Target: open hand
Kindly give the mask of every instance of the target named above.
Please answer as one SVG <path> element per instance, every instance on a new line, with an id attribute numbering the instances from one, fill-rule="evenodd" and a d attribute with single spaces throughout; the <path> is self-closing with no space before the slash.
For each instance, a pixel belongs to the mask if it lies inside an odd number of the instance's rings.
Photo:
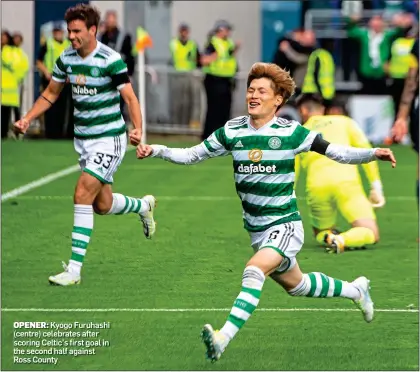
<path id="1" fill-rule="evenodd" d="M 140 144 L 137 146 L 136 153 L 138 159 L 143 159 L 149 156 L 153 153 L 153 149 L 150 145 L 144 144 Z"/>
<path id="2" fill-rule="evenodd" d="M 388 161 L 391 162 L 392 167 L 395 168 L 396 166 L 396 160 L 393 153 L 390 149 L 386 149 L 378 148 L 375 152 L 375 157 L 376 155 L 377 159 L 384 161 Z"/>

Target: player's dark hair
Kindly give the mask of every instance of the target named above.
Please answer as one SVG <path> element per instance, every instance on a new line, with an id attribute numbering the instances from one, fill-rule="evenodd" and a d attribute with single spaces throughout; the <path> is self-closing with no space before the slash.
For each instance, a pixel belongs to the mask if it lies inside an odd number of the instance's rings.
<path id="1" fill-rule="evenodd" d="M 282 107 L 293 94 L 294 94 L 296 85 L 289 72 L 281 68 L 277 65 L 272 63 L 264 63 L 260 62 L 256 63 L 252 66 L 248 76 L 247 83 L 247 89 L 250 85 L 254 79 L 267 78 L 272 81 L 272 87 L 275 93 L 283 97 L 283 100 L 281 104 L 278 108 Z"/>
<path id="2" fill-rule="evenodd" d="M 349 116 L 349 110 L 348 112 L 346 101 L 342 98 L 338 97 L 334 97 L 331 101 L 327 109 L 327 113 L 331 112 L 340 111 L 344 115 Z"/>
<path id="3" fill-rule="evenodd" d="M 100 19 L 100 14 L 99 10 L 95 7 L 90 5 L 84 4 L 77 4 L 77 5 L 68 9 L 67 10 L 64 17 L 66 22 L 68 23 L 75 20 L 80 20 L 85 22 L 87 28 L 89 29 L 94 26 L 96 27 L 96 32 L 97 32 Z"/>
<path id="4" fill-rule="evenodd" d="M 320 94 L 316 93 L 304 93 L 302 94 L 301 94 L 297 97 L 295 102 L 297 107 L 304 105 L 308 107 L 309 108 L 321 107 L 325 106 L 323 98 Z"/>

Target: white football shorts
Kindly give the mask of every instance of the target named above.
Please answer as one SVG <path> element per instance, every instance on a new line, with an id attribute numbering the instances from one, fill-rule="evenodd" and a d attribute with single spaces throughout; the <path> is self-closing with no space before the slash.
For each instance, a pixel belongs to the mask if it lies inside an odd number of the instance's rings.
<path id="1" fill-rule="evenodd" d="M 256 252 L 263 248 L 271 248 L 277 251 L 284 258 L 280 265 L 275 271 L 279 273 L 284 273 L 293 268 L 296 264 L 296 256 L 300 251 L 304 242 L 304 231 L 302 221 L 294 221 L 273 226 L 264 231 L 250 233 L 251 241 L 251 245 L 255 252 Z"/>
<path id="2" fill-rule="evenodd" d="M 125 133 L 115 137 L 106 137 L 94 139 L 74 139 L 74 147 L 79 156 L 79 163 L 81 170 L 90 174 L 105 184 L 113 184 L 113 176 L 123 160 L 127 147 L 127 137 Z"/>

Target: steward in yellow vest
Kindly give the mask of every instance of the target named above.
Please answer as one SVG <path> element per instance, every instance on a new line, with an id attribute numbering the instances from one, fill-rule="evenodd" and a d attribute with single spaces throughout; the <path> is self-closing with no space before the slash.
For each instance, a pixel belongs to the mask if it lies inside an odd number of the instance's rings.
<path id="1" fill-rule="evenodd" d="M 58 98 L 54 103 L 51 108 L 44 113 L 44 132 L 46 138 L 51 139 L 61 139 L 65 136 L 69 138 L 73 137 L 73 113 L 71 85 L 65 84 Z M 56 22 L 53 27 L 53 37 L 46 40 L 45 44 L 41 48 L 37 57 L 36 65 L 42 76 L 41 80 L 42 90 L 47 87 L 51 79 L 53 69 L 58 58 L 71 44 L 68 40 L 64 38 L 64 30 L 60 22 Z"/>
<path id="2" fill-rule="evenodd" d="M 239 43 L 234 43 L 230 36 L 232 26 L 227 22 L 222 20 L 217 22 L 204 54 L 201 58 L 201 62 L 203 66 L 203 71 L 206 75 L 204 81 L 207 98 L 207 111 L 202 140 L 206 139 L 213 132 L 224 125 L 230 119 L 231 115 L 232 96 L 235 79 L 234 79 L 238 69 L 236 54 L 239 48 Z"/>
<path id="3" fill-rule="evenodd" d="M 42 84 L 44 88 L 47 86 L 51 78 L 52 73 L 55 63 L 57 59 L 64 50 L 68 48 L 71 44 L 68 39 L 64 39 L 64 31 L 59 24 L 55 25 L 54 24 L 53 37 L 47 39 L 45 43 L 41 48 L 38 54 L 37 59 L 36 65 L 38 69 L 42 75 Z"/>
<path id="4" fill-rule="evenodd" d="M 324 99 L 326 106 L 328 106 L 328 102 L 334 98 L 335 94 L 335 66 L 332 55 L 326 49 L 320 48 L 312 52 L 309 57 L 307 69 L 302 88 L 302 93 L 319 93 Z"/>
<path id="5" fill-rule="evenodd" d="M 391 78 L 398 79 L 404 79 L 407 75 L 408 71 L 412 64 L 412 59 L 411 50 L 414 44 L 415 40 L 413 37 L 401 37 L 396 39 L 393 43 L 391 47 L 391 53 L 390 60 L 388 66 L 388 73 Z"/>
<path id="6" fill-rule="evenodd" d="M 27 55 L 21 46 L 23 41 L 23 36 L 19 33 L 14 33 L 13 38 L 13 42 L 16 49 L 17 57 L 18 55 L 18 61 L 17 75 L 20 83 L 23 81 L 26 76 L 28 71 L 29 71 L 29 59 Z"/>
<path id="7" fill-rule="evenodd" d="M 200 67 L 200 56 L 197 43 L 190 39 L 190 28 L 186 23 L 180 23 L 178 30 L 178 36 L 170 41 L 169 47 L 171 55 L 170 65 L 176 70 L 169 73 L 170 93 L 171 91 L 170 109 L 171 123 L 193 127 L 200 127 L 201 80 L 193 71 Z"/>
<path id="8" fill-rule="evenodd" d="M 412 27 L 414 28 L 406 30 L 406 35 L 398 38 L 392 43 L 389 61 L 385 64 L 384 69 L 392 80 L 391 86 L 389 88 L 389 92 L 392 97 L 394 106 L 395 120 L 397 119 L 397 114 L 400 104 L 406 78 L 411 67 L 412 68 L 418 68 L 416 59 L 411 53 L 416 39 L 415 38 L 418 33 L 417 27 Z"/>
<path id="9" fill-rule="evenodd" d="M 29 60 L 27 55 L 21 46 L 23 42 L 23 37 L 21 33 L 15 32 L 12 37 L 14 45 L 16 49 L 16 54 L 18 59 L 16 71 L 16 75 L 18 80 L 19 88 L 19 107 L 14 108 L 14 121 L 20 120 L 21 116 L 21 112 L 23 93 L 24 88 L 23 87 L 24 80 L 28 72 L 29 68 Z"/>
<path id="10" fill-rule="evenodd" d="M 11 45 L 11 39 L 10 35 L 7 31 L 3 31 L 1 37 L 1 106 L 1 138 L 6 138 L 8 133 L 11 116 L 13 109 L 19 107 L 20 98 L 19 89 L 19 83 L 20 79 L 19 72 L 19 56 L 16 48 Z"/>
<path id="11" fill-rule="evenodd" d="M 191 71 L 195 69 L 199 66 L 199 57 L 200 59 L 197 43 L 189 38 L 189 32 L 190 34 L 189 26 L 185 24 L 181 24 L 179 28 L 179 36 L 171 40 L 170 44 L 171 60 L 172 64 L 177 71 Z"/>
<path id="12" fill-rule="evenodd" d="M 14 46 L 6 45 L 2 46 L 2 64 L 1 68 L 2 78 L 2 106 L 19 107 L 19 82 L 21 77 L 18 71 L 20 59 L 17 50 Z"/>

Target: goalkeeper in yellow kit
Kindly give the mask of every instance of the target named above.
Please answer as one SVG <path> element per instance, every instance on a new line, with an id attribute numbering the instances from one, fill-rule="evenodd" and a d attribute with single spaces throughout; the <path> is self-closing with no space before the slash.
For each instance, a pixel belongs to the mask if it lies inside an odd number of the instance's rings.
<path id="1" fill-rule="evenodd" d="M 364 191 L 357 165 L 337 163 L 316 153 L 309 152 L 296 157 L 296 175 L 299 167 L 307 172 L 306 191 L 307 202 L 309 207 L 311 220 L 316 240 L 321 244 L 327 244 L 327 251 L 340 253 L 347 249 L 355 248 L 376 243 L 379 239 L 379 232 L 373 207 L 382 207 L 385 203 L 378 167 L 376 161 L 361 165 L 371 186 L 371 192 L 368 200 Z M 305 128 L 321 133 L 324 139 L 333 143 L 363 148 L 371 148 L 370 143 L 362 131 L 352 119 L 343 115 L 324 115 L 325 109 L 322 98 L 316 94 L 305 94 L 298 96 L 297 103 Z M 346 220 L 352 226 L 349 230 L 338 234 L 335 229 L 337 214 L 338 210 Z"/>

